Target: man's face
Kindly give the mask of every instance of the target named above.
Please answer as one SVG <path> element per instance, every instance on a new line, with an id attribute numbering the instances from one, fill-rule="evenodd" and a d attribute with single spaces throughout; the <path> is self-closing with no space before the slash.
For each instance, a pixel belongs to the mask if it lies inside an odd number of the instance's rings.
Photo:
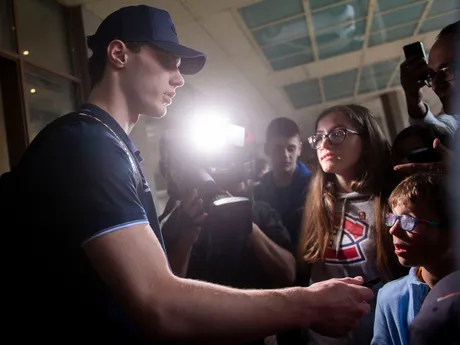
<path id="1" fill-rule="evenodd" d="M 144 115 L 155 118 L 161 118 L 166 114 L 167 108 L 171 103 L 177 88 L 183 86 L 185 82 L 179 70 L 180 63 L 180 59 L 173 55 L 159 50 L 149 46 L 141 47 L 141 52 L 136 53 L 128 51 L 126 67 L 122 70 L 121 77 L 121 84 L 124 89 L 124 93 L 128 96 L 128 102 L 132 105 L 130 110 L 135 113 Z"/>
<path id="2" fill-rule="evenodd" d="M 298 135 L 291 137 L 287 137 L 279 136 L 271 139 L 265 146 L 265 151 L 267 155 L 270 159 L 272 164 L 272 167 L 275 172 L 293 172 L 296 168 L 296 164 L 297 160 L 301 153 L 302 144 Z"/>
<path id="3" fill-rule="evenodd" d="M 455 41 L 453 35 L 448 35 L 436 41 L 431 50 L 429 55 L 428 62 L 429 67 L 436 73 L 442 69 L 448 67 L 453 71 L 458 64 L 458 62 L 454 57 L 454 47 Z M 432 82 L 433 89 L 439 98 L 443 106 L 443 109 L 446 114 L 454 115 L 455 111 L 454 107 L 455 105 L 454 97 L 456 93 L 455 88 L 455 78 L 448 80 L 445 73 L 438 72 Z"/>

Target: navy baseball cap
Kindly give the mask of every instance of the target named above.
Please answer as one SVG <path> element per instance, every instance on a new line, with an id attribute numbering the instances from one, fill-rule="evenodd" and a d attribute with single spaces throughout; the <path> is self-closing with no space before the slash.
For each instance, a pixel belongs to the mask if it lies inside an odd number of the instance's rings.
<path id="1" fill-rule="evenodd" d="M 170 15 L 167 11 L 144 5 L 132 6 L 124 7 L 114 12 L 104 19 L 93 36 L 88 36 L 87 44 L 94 54 L 103 53 L 111 41 L 116 40 L 120 40 L 124 42 L 144 42 L 149 43 L 158 48 L 173 55 L 181 58 L 180 73 L 188 75 L 195 74 L 202 70 L 206 62 L 206 58 L 205 54 L 193 49 L 180 45 L 178 39 L 176 31 Z"/>

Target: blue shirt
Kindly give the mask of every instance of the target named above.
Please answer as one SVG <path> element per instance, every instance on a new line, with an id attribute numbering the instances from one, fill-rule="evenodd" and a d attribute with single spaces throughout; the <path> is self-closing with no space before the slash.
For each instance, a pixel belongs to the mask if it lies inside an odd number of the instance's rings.
<path id="1" fill-rule="evenodd" d="M 278 213 L 289 233 L 294 251 L 297 249 L 298 237 L 301 225 L 302 214 L 309 183 L 311 176 L 311 172 L 301 162 L 297 162 L 296 170 L 292 181 L 290 185 L 285 187 L 277 187 L 274 179 L 273 170 L 264 175 L 259 185 L 255 187 L 254 194 L 255 200 L 261 201 L 267 203 Z"/>
<path id="2" fill-rule="evenodd" d="M 423 302 L 430 289 L 428 285 L 420 281 L 416 274 L 416 268 L 412 268 L 408 275 L 397 280 L 388 283 L 380 290 L 378 294 L 374 325 L 374 336 L 371 345 L 409 345 L 409 327 L 411 322 L 419 312 Z"/>
<path id="3" fill-rule="evenodd" d="M 21 186 L 18 191 L 22 204 L 21 213 L 28 216 L 21 220 L 22 258 L 25 262 L 23 269 L 29 280 L 24 286 L 27 290 L 27 314 L 33 321 L 33 336 L 35 340 L 88 342 L 102 341 L 108 344 L 144 344 L 145 342 L 127 318 L 124 311 L 99 276 L 84 253 L 83 246 L 96 238 L 135 224 L 150 224 L 158 239 L 164 247 L 153 199 L 147 183 L 144 179 L 137 178 L 128 155 L 116 136 L 124 141 L 136 160 L 141 161 L 139 151 L 117 122 L 106 112 L 94 105 L 85 104 L 80 111 L 88 113 L 105 123 L 112 131 L 97 121 L 74 114 L 67 115 L 57 120 L 42 131 L 31 144 L 15 171 Z"/>

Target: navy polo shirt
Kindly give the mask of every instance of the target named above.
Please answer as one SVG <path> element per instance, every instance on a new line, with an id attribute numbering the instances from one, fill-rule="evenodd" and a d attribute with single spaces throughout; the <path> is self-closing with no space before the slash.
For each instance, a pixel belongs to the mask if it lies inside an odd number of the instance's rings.
<path id="1" fill-rule="evenodd" d="M 137 179 L 128 155 L 114 134 L 100 122 L 74 114 L 69 114 L 57 120 L 44 129 L 30 145 L 16 170 L 19 186 L 17 196 L 21 206 L 17 211 L 21 230 L 17 232 L 21 250 L 17 271 L 22 276 L 17 282 L 17 292 L 21 291 L 21 321 L 35 341 L 44 340 L 61 342 L 78 341 L 88 343 L 98 340 L 108 344 L 144 344 L 144 341 L 128 320 L 124 311 L 94 269 L 83 251 L 83 246 L 98 237 L 121 229 L 136 224 L 150 224 L 160 242 L 164 246 L 152 195 L 145 179 Z M 125 132 L 109 114 L 94 105 L 86 104 L 80 110 L 102 120 L 126 145 L 140 163 L 141 158 L 138 150 Z"/>

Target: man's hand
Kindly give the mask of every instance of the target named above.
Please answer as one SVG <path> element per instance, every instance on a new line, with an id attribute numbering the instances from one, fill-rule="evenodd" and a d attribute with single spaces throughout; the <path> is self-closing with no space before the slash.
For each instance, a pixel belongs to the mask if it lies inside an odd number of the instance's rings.
<path id="1" fill-rule="evenodd" d="M 449 169 L 451 164 L 452 156 L 452 152 L 443 145 L 441 143 L 439 139 L 435 139 L 433 143 L 433 148 L 439 152 L 442 156 L 442 160 L 438 162 L 422 163 L 411 163 L 401 164 L 394 167 L 394 171 L 404 171 L 404 173 L 411 174 L 418 172 L 427 172 L 446 173 Z"/>
<path id="2" fill-rule="evenodd" d="M 409 115 L 415 118 L 423 118 L 425 115 L 427 110 L 425 105 L 422 101 L 422 87 L 425 85 L 424 80 L 429 72 L 429 68 L 424 58 L 417 57 L 406 59 L 400 66 L 400 72 L 401 84 L 405 92 Z"/>
<path id="3" fill-rule="evenodd" d="M 368 288 L 361 286 L 364 280 L 360 277 L 355 278 L 333 279 L 314 284 L 308 288 L 312 293 L 311 302 L 307 305 L 311 310 L 312 320 L 309 327 L 316 332 L 327 336 L 336 337 L 344 336 L 357 325 L 358 321 L 365 315 L 370 312 L 371 308 L 367 302 L 373 298 L 373 292 Z"/>

